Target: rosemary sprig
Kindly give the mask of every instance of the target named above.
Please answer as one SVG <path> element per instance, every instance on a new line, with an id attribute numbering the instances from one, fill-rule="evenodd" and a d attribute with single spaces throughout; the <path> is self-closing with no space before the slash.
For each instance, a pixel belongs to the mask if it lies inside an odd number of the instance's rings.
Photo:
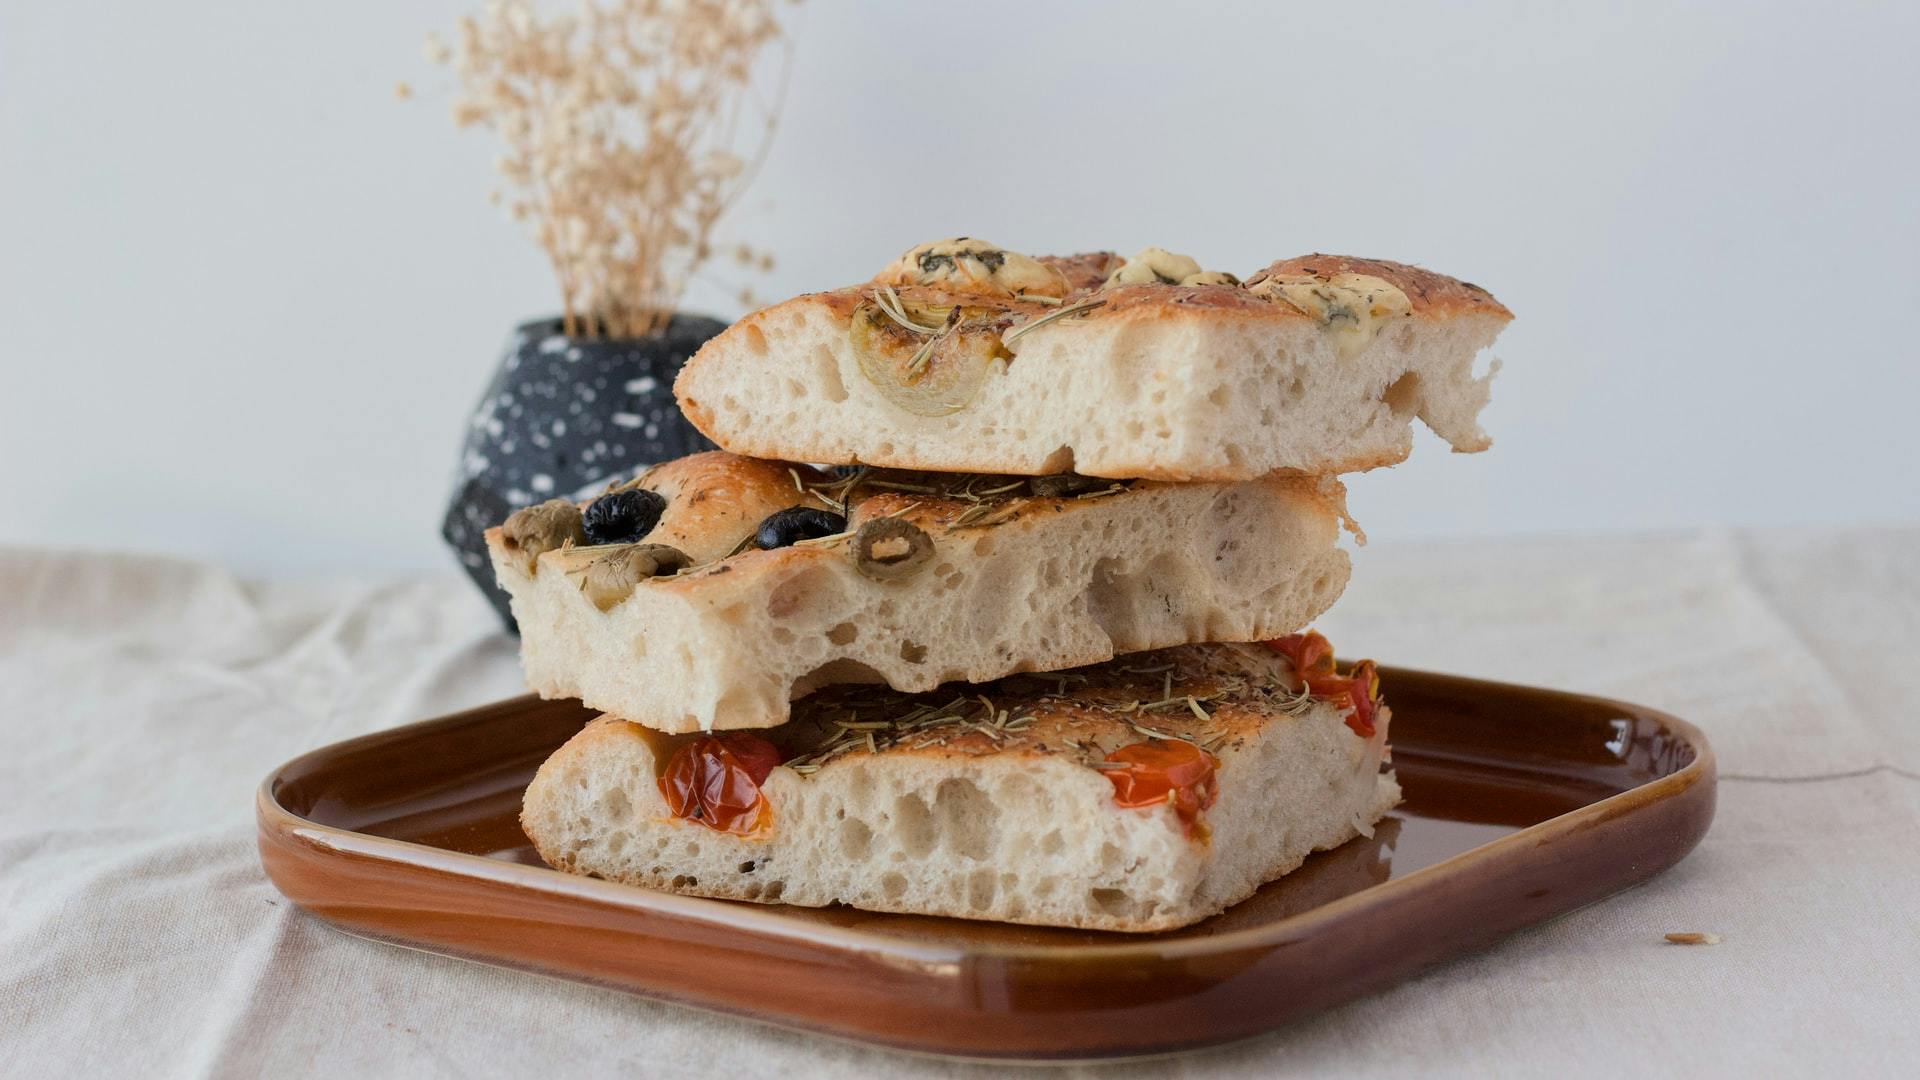
<path id="1" fill-rule="evenodd" d="M 1057 320 L 1102 306 L 1107 302 L 1103 299 L 1093 299 L 1062 307 L 1012 329 L 1002 335 L 1002 343 L 1009 346 L 1021 336 L 1033 330 Z"/>
<path id="2" fill-rule="evenodd" d="M 941 335 L 936 334 L 930 337 L 920 346 L 909 360 L 906 369 L 906 383 L 911 384 L 917 382 L 924 373 L 930 363 L 932 352 Z"/>
<path id="3" fill-rule="evenodd" d="M 825 536 L 795 541 L 791 546 L 803 547 L 827 546 L 845 541 L 852 537 L 856 534 L 851 530 Z"/>
<path id="4" fill-rule="evenodd" d="M 895 290 L 890 286 L 881 286 L 874 296 L 876 306 L 893 321 L 910 332 L 922 335 L 936 334 L 941 328 L 924 326 L 912 320 L 906 312 L 902 301 Z"/>

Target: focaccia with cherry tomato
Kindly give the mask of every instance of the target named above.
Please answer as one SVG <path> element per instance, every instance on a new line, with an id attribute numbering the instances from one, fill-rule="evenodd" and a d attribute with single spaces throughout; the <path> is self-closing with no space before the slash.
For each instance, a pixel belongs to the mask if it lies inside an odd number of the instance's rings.
<path id="1" fill-rule="evenodd" d="M 545 762 L 526 794 L 522 825 L 548 864 L 564 870 L 692 895 L 816 906 L 841 903 L 864 909 L 1123 931 L 1164 930 L 1210 917 L 1299 866 L 1308 855 L 1368 834 L 1400 797 L 1386 754 L 1390 714 L 1371 662 L 1339 667 L 1322 637 L 1309 632 L 1263 643 L 1192 645 L 1134 654 L 1093 666 L 908 695 L 879 687 L 834 686 L 796 703 L 793 722 L 773 730 L 668 735 L 610 717 L 592 723 Z"/>

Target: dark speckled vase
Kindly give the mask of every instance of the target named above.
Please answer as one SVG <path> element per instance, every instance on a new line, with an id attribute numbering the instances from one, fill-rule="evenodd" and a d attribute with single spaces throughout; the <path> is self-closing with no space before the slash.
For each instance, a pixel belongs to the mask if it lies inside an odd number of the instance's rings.
<path id="1" fill-rule="evenodd" d="M 441 534 L 510 629 L 514 629 L 506 594 L 495 585 L 482 534 L 517 509 L 555 497 L 577 497 L 615 474 L 714 447 L 683 418 L 673 399 L 672 384 L 682 365 L 701 344 L 724 329 L 724 323 L 702 316 L 676 315 L 658 337 L 622 340 L 577 339 L 563 335 L 559 319 L 536 320 L 517 326 L 498 368 L 472 415 Z"/>

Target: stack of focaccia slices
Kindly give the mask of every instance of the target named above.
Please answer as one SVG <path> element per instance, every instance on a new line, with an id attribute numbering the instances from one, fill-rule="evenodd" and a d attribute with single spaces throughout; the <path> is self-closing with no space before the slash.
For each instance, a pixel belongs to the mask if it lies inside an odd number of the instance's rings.
<path id="1" fill-rule="evenodd" d="M 511 596 L 530 685 L 547 697 L 576 697 L 605 714 L 546 762 L 526 794 L 522 823 L 544 858 L 560 869 L 695 895 L 1130 931 L 1176 928 L 1217 913 L 1318 851 L 1365 834 L 1400 798 L 1385 756 L 1389 715 L 1371 662 L 1338 669 L 1325 639 L 1305 629 L 1344 589 L 1350 564 L 1336 542 L 1347 512 L 1338 473 L 1400 460 L 1416 415 L 1463 451 L 1486 447 L 1475 418 L 1488 393 L 1475 357 L 1511 316 L 1482 289 L 1401 264 L 1325 256 L 1280 261 L 1243 282 L 1164 251 L 1035 259 L 964 238 L 916 247 L 864 286 L 801 297 L 742 319 L 690 360 L 675 386 L 686 413 L 726 450 L 660 464 L 583 502 L 556 500 L 521 511 L 487 535 L 498 579 Z"/>

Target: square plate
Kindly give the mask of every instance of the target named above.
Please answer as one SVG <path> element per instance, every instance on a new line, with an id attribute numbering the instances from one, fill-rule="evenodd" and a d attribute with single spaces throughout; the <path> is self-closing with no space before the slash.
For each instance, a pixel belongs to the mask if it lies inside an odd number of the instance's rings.
<path id="1" fill-rule="evenodd" d="M 521 794 L 539 764 L 595 714 L 575 703 L 524 697 L 332 745 L 295 759 L 268 776 L 257 796 L 260 853 L 269 878 L 294 902 L 341 929 L 383 941 L 620 988 L 637 994 L 900 1049 L 973 1058 L 1080 1060 L 1172 1052 L 1244 1038 L 1407 977 L 1421 968 L 1624 889 L 1678 862 L 1706 832 L 1714 811 L 1714 758 L 1700 731 L 1675 717 L 1620 701 L 1388 668 L 1381 677 L 1393 707 L 1393 754 L 1406 801 L 1367 838 L 1321 854 L 1222 915 L 1179 931 L 1137 935 L 699 899 L 566 874 L 543 867 L 517 824 Z"/>

